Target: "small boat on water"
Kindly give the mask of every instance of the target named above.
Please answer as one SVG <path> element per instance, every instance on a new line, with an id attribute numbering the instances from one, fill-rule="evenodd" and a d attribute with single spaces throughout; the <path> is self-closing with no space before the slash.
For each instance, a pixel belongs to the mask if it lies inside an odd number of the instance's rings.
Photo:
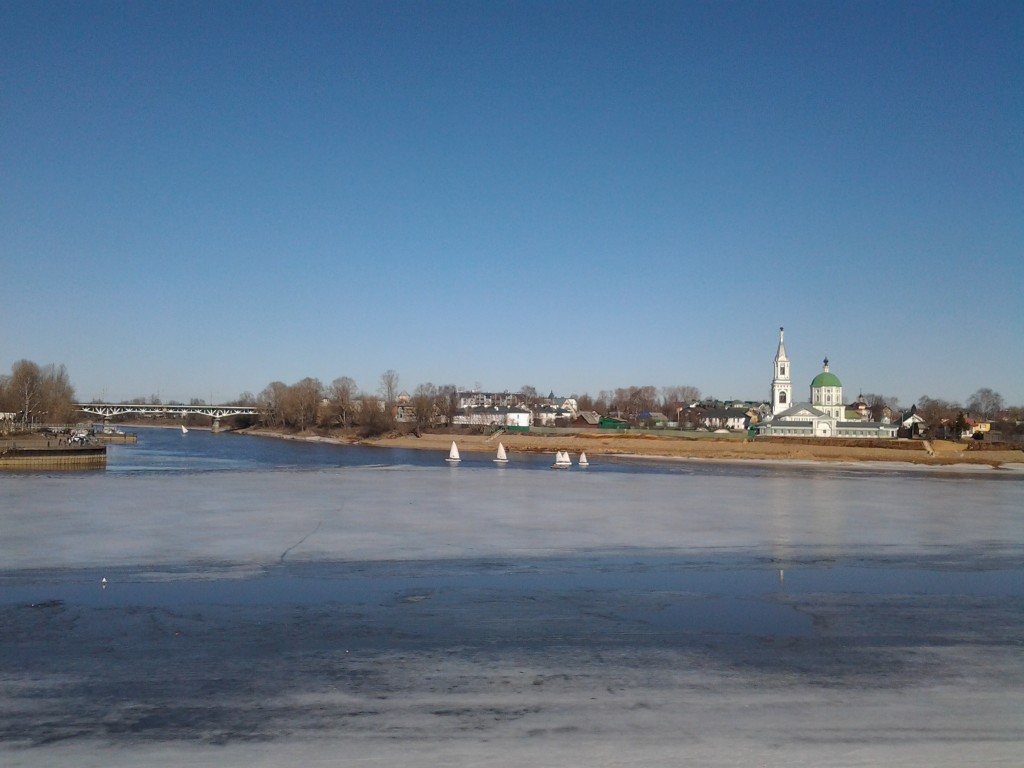
<path id="1" fill-rule="evenodd" d="M 448 462 L 452 464 L 460 463 L 461 459 L 458 448 L 455 442 L 453 441 L 450 448 L 449 455 L 446 460 Z"/>
<path id="2" fill-rule="evenodd" d="M 589 466 L 589 462 L 585 452 L 581 452 L 578 462 L 578 467 L 585 468 Z"/>
<path id="3" fill-rule="evenodd" d="M 181 428 L 182 434 L 186 434 L 190 431 L 183 425 L 181 425 Z"/>
<path id="4" fill-rule="evenodd" d="M 508 463 L 507 453 L 502 443 L 499 442 L 496 458 L 492 461 L 501 465 Z"/>
<path id="5" fill-rule="evenodd" d="M 556 454 L 555 461 L 552 465 L 552 468 L 559 469 L 567 468 L 571 467 L 571 460 L 567 451 L 558 451 Z"/>

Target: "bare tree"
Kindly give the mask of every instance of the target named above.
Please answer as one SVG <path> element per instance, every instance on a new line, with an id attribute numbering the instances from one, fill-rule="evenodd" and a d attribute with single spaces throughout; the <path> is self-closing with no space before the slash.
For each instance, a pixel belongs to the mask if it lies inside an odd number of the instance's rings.
<path id="1" fill-rule="evenodd" d="M 996 427 L 1003 435 L 1010 436 L 1024 436 L 1024 407 L 1006 407 L 1001 410 L 997 417 L 998 421 Z"/>
<path id="2" fill-rule="evenodd" d="M 284 411 L 286 404 L 288 387 L 282 382 L 276 381 L 267 385 L 258 397 L 258 405 L 262 421 L 265 426 L 272 428 L 279 428 L 284 426 Z"/>
<path id="3" fill-rule="evenodd" d="M 37 364 L 26 359 L 22 359 L 14 364 L 8 382 L 8 388 L 11 400 L 14 405 L 13 412 L 19 413 L 21 421 L 26 424 L 39 416 L 40 406 L 42 398 L 42 371 Z"/>
<path id="4" fill-rule="evenodd" d="M 299 382 L 288 387 L 284 393 L 283 414 L 285 424 L 300 431 L 304 431 L 316 423 L 317 413 L 323 398 L 323 387 L 319 380 L 307 377 Z"/>
<path id="5" fill-rule="evenodd" d="M 326 389 L 325 396 L 328 402 L 324 410 L 325 421 L 333 425 L 339 425 L 343 428 L 348 428 L 354 420 L 354 401 L 357 391 L 356 382 L 349 377 L 344 376 L 335 379 Z"/>
<path id="6" fill-rule="evenodd" d="M 257 403 L 257 398 L 252 392 L 246 391 L 240 394 L 237 399 L 232 402 L 228 403 L 229 405 L 251 407 L 255 406 Z"/>
<path id="7" fill-rule="evenodd" d="M 53 423 L 61 424 L 73 421 L 76 413 L 74 405 L 75 399 L 75 394 L 64 364 L 56 365 L 50 364 L 42 367 L 41 394 L 40 407 L 44 415 L 44 420 Z"/>
<path id="8" fill-rule="evenodd" d="M 644 386 L 632 386 L 625 390 L 616 390 L 620 406 L 620 411 L 625 411 L 630 417 L 635 418 L 641 414 L 654 410 L 657 406 L 657 391 L 655 387 L 648 385 Z"/>
<path id="9" fill-rule="evenodd" d="M 944 431 L 948 425 L 953 424 L 961 410 L 959 404 L 941 399 L 933 398 L 924 395 L 919 398 L 917 405 L 917 413 L 925 422 L 928 432 L 933 435 Z"/>
<path id="10" fill-rule="evenodd" d="M 458 388 L 452 384 L 438 386 L 436 402 L 439 414 L 446 425 L 451 425 L 457 405 L 457 398 Z"/>
<path id="11" fill-rule="evenodd" d="M 666 407 L 679 403 L 684 403 L 691 404 L 700 400 L 701 396 L 701 392 L 699 388 L 688 385 L 676 385 L 662 388 L 662 402 Z"/>
<path id="12" fill-rule="evenodd" d="M 636 387 L 631 394 L 631 401 L 636 414 L 640 414 L 650 412 L 656 410 L 659 404 L 658 397 L 657 388 L 651 385 Z"/>
<path id="13" fill-rule="evenodd" d="M 34 422 L 65 423 L 73 420 L 75 415 L 75 394 L 64 365 L 39 365 L 23 358 L 14 364 L 9 376 L 0 376 L 0 411 L 18 414 L 19 420 L 25 423 Z"/>
<path id="14" fill-rule="evenodd" d="M 439 410 L 438 405 L 439 388 L 430 382 L 418 385 L 412 398 L 415 422 L 415 428 L 417 435 L 424 429 L 430 426 Z"/>
<path id="15" fill-rule="evenodd" d="M 393 405 L 397 399 L 399 383 L 399 375 L 394 369 L 389 369 L 382 374 L 381 373 L 379 390 L 387 407 Z"/>
<path id="16" fill-rule="evenodd" d="M 619 415 L 628 414 L 628 410 L 630 402 L 630 388 L 619 388 L 615 389 L 609 402 L 612 409 Z"/>
<path id="17" fill-rule="evenodd" d="M 380 399 L 372 395 L 362 395 L 358 419 L 359 427 L 359 435 L 363 437 L 371 437 L 386 432 L 393 425 L 385 403 Z"/>
<path id="18" fill-rule="evenodd" d="M 522 397 L 524 405 L 528 407 L 533 405 L 539 398 L 539 394 L 536 388 L 530 385 L 523 385 L 519 391 Z"/>
<path id="19" fill-rule="evenodd" d="M 900 409 L 898 397 L 872 393 L 866 393 L 862 395 L 864 401 L 868 406 L 873 421 L 878 422 L 882 419 L 885 408 L 889 408 L 890 412 L 897 413 Z"/>
<path id="20" fill-rule="evenodd" d="M 642 413 L 653 411 L 657 409 L 658 403 L 657 389 L 649 384 L 645 386 L 633 386 L 626 388 L 617 388 L 611 396 L 610 407 L 620 415 L 624 414 L 628 417 L 634 419 Z"/>
<path id="21" fill-rule="evenodd" d="M 608 409 L 619 416 L 627 415 L 630 404 L 630 390 L 626 387 L 616 387 L 609 393 L 608 400 Z"/>
<path id="22" fill-rule="evenodd" d="M 968 399 L 966 407 L 970 412 L 978 414 L 986 418 L 990 418 L 994 416 L 1004 408 L 1004 401 L 1001 395 L 989 388 L 980 388 Z"/>

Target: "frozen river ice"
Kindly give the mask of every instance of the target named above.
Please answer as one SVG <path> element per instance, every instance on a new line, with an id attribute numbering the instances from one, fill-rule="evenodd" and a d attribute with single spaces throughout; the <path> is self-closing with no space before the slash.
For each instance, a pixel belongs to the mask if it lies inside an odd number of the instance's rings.
<path id="1" fill-rule="evenodd" d="M 624 766 L 629 765 L 1019 765 L 1024 745 L 1024 485 L 1020 475 L 737 465 L 623 463 L 568 473 L 537 471 L 538 462 L 498 469 L 483 462 L 450 469 L 441 459 L 204 435 L 191 442 L 146 429 L 138 446 L 121 449 L 105 473 L 0 476 L 0 763 L 11 766 L 356 765 Z"/>

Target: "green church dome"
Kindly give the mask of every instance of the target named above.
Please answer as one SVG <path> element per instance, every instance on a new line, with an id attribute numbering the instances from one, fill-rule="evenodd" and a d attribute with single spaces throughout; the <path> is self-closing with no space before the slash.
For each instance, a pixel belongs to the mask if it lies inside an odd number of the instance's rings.
<path id="1" fill-rule="evenodd" d="M 823 370 L 812 380 L 811 385 L 812 390 L 816 388 L 827 387 L 842 387 L 841 382 L 836 376 L 829 371 L 829 361 L 827 357 L 823 360 Z"/>
<path id="2" fill-rule="evenodd" d="M 823 371 L 814 378 L 811 383 L 811 388 L 828 387 L 842 387 L 841 383 L 837 376 L 832 373 L 827 371 Z"/>

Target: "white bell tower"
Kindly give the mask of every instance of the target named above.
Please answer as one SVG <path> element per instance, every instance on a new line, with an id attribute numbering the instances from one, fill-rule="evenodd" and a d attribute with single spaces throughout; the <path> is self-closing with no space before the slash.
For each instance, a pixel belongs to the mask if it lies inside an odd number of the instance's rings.
<path id="1" fill-rule="evenodd" d="M 771 389 L 772 414 L 773 416 L 789 408 L 792 404 L 792 392 L 791 369 L 784 345 L 784 328 L 780 327 L 778 348 L 774 361 L 774 372 Z"/>

